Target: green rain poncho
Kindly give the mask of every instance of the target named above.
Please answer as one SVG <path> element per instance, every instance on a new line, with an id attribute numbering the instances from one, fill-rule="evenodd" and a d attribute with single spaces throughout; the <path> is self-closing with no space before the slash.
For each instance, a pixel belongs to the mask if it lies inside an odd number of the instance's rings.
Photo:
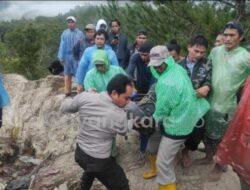
<path id="1" fill-rule="evenodd" d="M 190 134 L 198 121 L 209 109 L 209 103 L 203 98 L 197 98 L 190 79 L 188 76 L 186 71 L 180 66 L 175 63 L 173 57 L 168 57 L 165 61 L 167 67 L 165 71 L 160 75 L 151 66 L 151 71 L 154 76 L 158 79 L 156 86 L 156 93 L 157 99 L 155 112 L 153 116 L 157 121 L 163 121 L 164 130 L 166 134 L 174 136 L 184 136 Z"/>
<path id="2" fill-rule="evenodd" d="M 93 55 L 93 62 L 95 65 L 97 61 L 99 62 L 103 62 L 106 66 L 106 72 L 104 73 L 99 72 L 95 67 L 88 71 L 84 80 L 84 86 L 85 90 L 91 89 L 95 89 L 97 92 L 101 92 L 106 91 L 107 85 L 110 80 L 116 75 L 119 74 L 126 74 L 124 70 L 121 67 L 117 66 L 110 65 L 109 61 L 108 56 L 105 50 L 96 50 L 94 54 Z M 115 157 L 117 155 L 116 142 L 115 137 L 112 144 L 112 147 L 111 156 Z"/>
<path id="3" fill-rule="evenodd" d="M 114 66 L 109 64 L 108 56 L 105 50 L 96 50 L 96 51 L 93 56 L 93 63 L 95 63 L 97 61 L 103 62 L 106 66 L 106 72 L 104 73 L 99 72 L 95 67 L 88 71 L 84 80 L 84 86 L 85 90 L 91 89 L 95 89 L 97 92 L 101 92 L 106 91 L 106 88 L 108 83 L 111 79 L 113 77 L 118 74 L 125 74 L 124 70 L 120 67 L 118 66 Z"/>
<path id="4" fill-rule="evenodd" d="M 250 74 L 250 53 L 245 49 L 241 47 L 238 47 L 230 51 L 226 51 L 225 46 L 223 45 L 213 49 L 210 54 L 209 59 L 212 63 L 212 89 L 211 93 L 209 97 L 209 101 L 211 105 L 211 109 L 207 115 L 206 120 L 206 136 L 212 139 L 221 139 L 223 136 L 228 126 L 228 120 L 233 113 L 237 105 L 236 98 L 236 94 L 239 89 L 243 83 Z"/>

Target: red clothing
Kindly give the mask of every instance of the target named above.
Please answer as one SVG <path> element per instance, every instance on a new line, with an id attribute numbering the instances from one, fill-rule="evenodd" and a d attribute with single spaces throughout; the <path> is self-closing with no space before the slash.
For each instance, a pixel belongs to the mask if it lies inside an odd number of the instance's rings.
<path id="1" fill-rule="evenodd" d="M 250 76 L 245 84 L 242 97 L 234 116 L 226 133 L 223 138 L 222 142 L 219 144 L 216 155 L 216 159 L 219 164 L 224 165 L 228 164 L 232 166 L 237 173 L 250 185 Z"/>

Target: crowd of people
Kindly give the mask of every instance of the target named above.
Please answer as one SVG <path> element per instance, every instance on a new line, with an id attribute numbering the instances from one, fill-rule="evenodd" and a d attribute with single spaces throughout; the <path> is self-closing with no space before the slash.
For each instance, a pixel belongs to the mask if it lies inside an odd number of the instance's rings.
<path id="1" fill-rule="evenodd" d="M 222 140 L 237 107 L 237 96 L 239 101 L 242 87 L 250 74 L 250 53 L 239 44 L 244 40 L 244 31 L 240 23 L 233 21 L 226 23 L 220 34 L 216 38 L 215 46 L 207 56 L 208 42 L 204 35 L 196 35 L 192 37 L 187 45 L 187 55 L 181 56 L 181 48 L 175 39 L 164 45 L 154 45 L 149 42 L 147 31 L 142 29 L 137 32 L 134 43 L 129 45 L 125 34 L 121 33 L 121 22 L 116 19 L 110 21 L 109 25 L 101 18 L 96 25 L 87 24 L 84 33 L 76 27 L 76 19 L 72 15 L 66 19 L 69 28 L 62 33 L 58 57 L 64 68 L 65 92 L 66 98 L 61 107 L 61 112 L 79 112 L 80 124 L 75 155 L 75 160 L 84 170 L 81 182 L 81 189 L 86 190 L 90 189 L 95 178 L 99 180 L 110 190 L 129 190 L 129 182 L 123 170 L 116 161 L 116 133 L 125 136 L 133 130 L 137 130 L 140 138 L 138 149 L 141 153 L 146 153 L 150 164 L 150 169 L 143 174 L 144 179 L 156 178 L 160 190 L 176 190 L 175 159 L 178 152 L 182 153 L 182 164 L 184 168 L 190 167 L 191 161 L 189 155 L 191 151 L 197 150 L 200 143 L 204 142 L 206 156 L 196 164 L 206 164 L 215 161 L 215 165 L 209 177 L 212 181 L 219 180 L 221 173 L 227 170 L 227 166 L 214 159 L 218 145 Z M 77 95 L 72 97 L 71 87 L 73 76 L 77 85 Z M 132 113 L 138 119 L 130 118 L 128 113 Z M 242 179 L 249 183 L 246 179 L 239 174 Z"/>

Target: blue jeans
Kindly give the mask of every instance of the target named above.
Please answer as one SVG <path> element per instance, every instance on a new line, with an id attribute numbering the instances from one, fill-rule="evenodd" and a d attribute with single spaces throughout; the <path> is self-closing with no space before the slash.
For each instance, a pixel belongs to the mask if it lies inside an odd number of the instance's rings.
<path id="1" fill-rule="evenodd" d="M 146 150 L 146 149 L 148 142 L 149 137 L 145 135 L 140 135 L 140 150 L 143 154 Z"/>

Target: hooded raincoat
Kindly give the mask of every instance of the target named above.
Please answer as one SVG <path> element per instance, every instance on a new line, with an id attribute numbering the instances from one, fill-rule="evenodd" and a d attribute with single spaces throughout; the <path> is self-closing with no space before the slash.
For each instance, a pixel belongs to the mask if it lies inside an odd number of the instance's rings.
<path id="1" fill-rule="evenodd" d="M 77 83 L 81 85 L 83 84 L 84 80 L 85 77 L 88 71 L 93 68 L 94 64 L 93 63 L 93 55 L 98 49 L 99 48 L 95 45 L 94 45 L 90 47 L 89 47 L 85 50 L 83 55 L 81 58 L 79 65 L 77 69 L 76 78 Z M 119 65 L 115 52 L 111 49 L 111 47 L 110 46 L 105 44 L 103 48 L 106 52 L 108 56 L 109 63 L 112 65 L 120 66 Z"/>
<path id="2" fill-rule="evenodd" d="M 82 31 L 81 31 L 77 28 L 73 29 L 75 30 L 67 29 L 62 33 L 61 38 L 60 45 L 58 53 L 58 56 L 59 60 L 64 62 L 64 73 L 67 75 L 75 75 L 77 70 L 78 62 L 78 60 L 76 60 L 73 54 L 73 49 L 74 47 L 79 41 L 84 39 L 85 37 Z"/>
<path id="3" fill-rule="evenodd" d="M 187 73 L 180 65 L 176 64 L 172 57 L 168 57 L 165 61 L 167 67 L 163 73 L 159 75 L 153 67 L 150 68 L 153 75 L 158 81 L 156 85 L 156 109 L 153 116 L 157 121 L 162 121 L 165 135 L 178 137 L 179 136 L 186 136 L 190 134 L 195 126 L 197 122 L 209 109 L 209 103 L 203 98 L 197 98 L 190 79 L 187 74 Z"/>
<path id="4" fill-rule="evenodd" d="M 106 22 L 104 19 L 99 19 L 97 22 L 96 27 L 96 31 L 98 31 L 100 29 L 101 25 L 105 25 L 107 27 L 105 29 L 107 32 L 108 26 Z"/>
<path id="5" fill-rule="evenodd" d="M 211 139 L 220 140 L 223 136 L 228 126 L 229 119 L 233 114 L 237 105 L 236 94 L 246 79 L 250 74 L 250 53 L 245 49 L 241 47 L 238 47 L 230 51 L 226 51 L 225 46 L 223 45 L 213 49 L 210 54 L 209 59 L 212 63 L 212 89 L 211 93 L 209 97 L 209 101 L 211 105 L 211 109 L 207 115 L 206 122 L 206 136 Z"/>
<path id="6" fill-rule="evenodd" d="M 105 50 L 96 50 L 96 51 L 93 56 L 93 63 L 95 64 L 96 61 L 100 61 L 104 63 L 106 67 L 106 72 L 104 73 L 99 72 L 95 67 L 88 71 L 85 78 L 84 83 L 85 90 L 88 90 L 89 88 L 94 89 L 98 92 L 101 92 L 106 91 L 107 85 L 108 83 L 115 75 L 120 74 L 125 74 L 125 72 L 121 67 L 117 66 L 110 65 L 109 61 L 108 56 Z"/>

